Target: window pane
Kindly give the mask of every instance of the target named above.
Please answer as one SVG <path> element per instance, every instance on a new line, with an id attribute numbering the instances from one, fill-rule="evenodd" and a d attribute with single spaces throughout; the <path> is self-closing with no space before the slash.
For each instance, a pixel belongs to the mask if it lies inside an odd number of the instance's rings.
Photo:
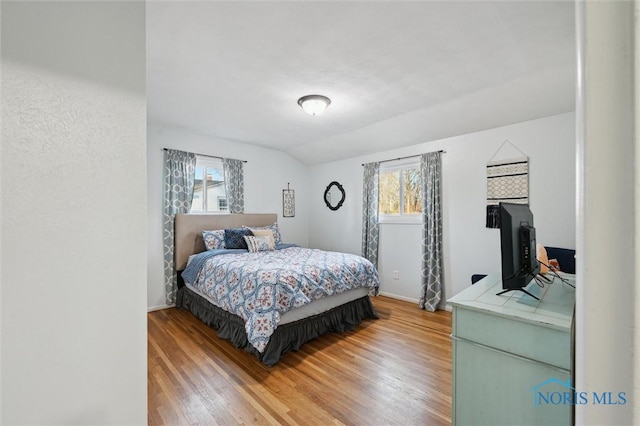
<path id="1" fill-rule="evenodd" d="M 220 168 L 212 167 L 207 167 L 206 179 L 207 189 L 207 212 L 217 212 L 226 210 L 226 204 L 221 206 L 218 200 L 220 197 L 225 198 L 225 191 L 223 177 L 223 173 Z"/>
<path id="2" fill-rule="evenodd" d="M 228 211 L 226 203 L 226 196 L 224 184 L 224 171 L 222 161 L 211 157 L 197 156 L 196 159 L 194 191 L 193 199 L 190 211 L 198 213 L 209 212 L 224 212 Z M 219 202 L 219 197 L 225 198 L 225 201 Z"/>
<path id="3" fill-rule="evenodd" d="M 416 168 L 412 169 L 407 169 L 403 170 L 404 198 L 404 214 L 417 214 L 422 212 L 421 187 L 421 178 L 419 169 Z"/>
<path id="4" fill-rule="evenodd" d="M 204 167 L 196 167 L 195 172 L 195 176 L 194 191 L 191 209 L 192 212 L 203 212 L 203 183 Z"/>
<path id="5" fill-rule="evenodd" d="M 381 172 L 379 175 L 379 214 L 400 214 L 400 176 L 399 171 L 394 171 L 392 172 Z"/>

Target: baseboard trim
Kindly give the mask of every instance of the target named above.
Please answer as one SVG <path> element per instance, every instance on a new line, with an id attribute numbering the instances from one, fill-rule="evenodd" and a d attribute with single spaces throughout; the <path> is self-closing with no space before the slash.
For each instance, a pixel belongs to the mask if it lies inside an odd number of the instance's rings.
<path id="1" fill-rule="evenodd" d="M 379 292 L 379 295 L 395 299 L 418 304 L 419 303 L 419 299 L 415 299 L 389 293 L 385 292 Z"/>
<path id="2" fill-rule="evenodd" d="M 419 304 L 419 299 L 415 299 L 389 293 L 385 292 L 379 292 L 379 295 L 399 300 L 414 303 L 417 305 Z M 444 306 L 440 305 L 438 305 L 437 309 L 440 310 L 444 310 L 450 312 L 452 312 L 452 307 L 450 304 L 446 303 Z"/>
<path id="3" fill-rule="evenodd" d="M 148 308 L 147 312 L 151 312 L 161 310 L 175 307 L 175 304 L 171 304 L 173 305 L 161 305 L 149 307 Z"/>

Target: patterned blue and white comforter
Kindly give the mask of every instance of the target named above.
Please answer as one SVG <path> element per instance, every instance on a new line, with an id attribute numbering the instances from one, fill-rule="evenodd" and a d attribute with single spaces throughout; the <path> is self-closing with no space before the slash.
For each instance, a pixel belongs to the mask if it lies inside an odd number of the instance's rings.
<path id="1" fill-rule="evenodd" d="M 245 327 L 249 342 L 262 354 L 280 321 L 281 315 L 291 310 L 308 304 L 316 300 L 356 288 L 367 287 L 373 295 L 377 294 L 379 286 L 378 274 L 371 262 L 357 255 L 303 248 L 295 246 L 272 251 L 250 253 L 245 250 L 212 250 L 199 254 L 189 265 L 182 275 L 186 282 L 202 293 L 207 295 L 215 305 L 242 318 L 245 322 Z"/>

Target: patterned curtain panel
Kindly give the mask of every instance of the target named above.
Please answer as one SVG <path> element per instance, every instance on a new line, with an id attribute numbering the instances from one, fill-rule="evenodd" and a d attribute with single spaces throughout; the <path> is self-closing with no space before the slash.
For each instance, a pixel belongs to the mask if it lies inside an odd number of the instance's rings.
<path id="1" fill-rule="evenodd" d="M 520 158 L 508 160 L 492 161 L 487 164 L 487 200 L 486 223 L 486 228 L 500 228 L 499 211 L 499 202 L 505 202 L 523 204 L 528 204 L 529 185 L 528 172 L 528 157 L 521 157 Z"/>
<path id="2" fill-rule="evenodd" d="M 442 289 L 442 278 L 443 266 L 441 247 L 442 249 L 442 222 L 441 199 L 441 152 L 430 152 L 422 155 L 420 165 L 422 184 L 423 210 L 422 237 L 423 241 L 422 266 L 422 292 L 419 304 L 420 308 L 430 311 L 435 311 L 441 299 Z"/>
<path id="3" fill-rule="evenodd" d="M 377 269 L 378 263 L 378 250 L 379 234 L 378 213 L 379 181 L 378 183 L 379 167 L 379 162 L 369 163 L 364 165 L 363 194 L 363 211 L 362 250 L 362 256 L 369 260 Z"/>
<path id="4" fill-rule="evenodd" d="M 190 211 L 193 195 L 195 175 L 196 154 L 172 150 L 166 150 L 164 166 L 164 194 L 163 201 L 164 205 L 163 230 L 164 252 L 165 297 L 167 305 L 174 304 L 177 288 L 177 278 L 174 266 L 174 219 L 176 214 L 186 213 Z"/>
<path id="5" fill-rule="evenodd" d="M 244 213 L 244 188 L 243 165 L 243 161 L 239 160 L 223 158 L 223 162 L 225 179 L 225 185 L 228 207 L 230 213 Z"/>

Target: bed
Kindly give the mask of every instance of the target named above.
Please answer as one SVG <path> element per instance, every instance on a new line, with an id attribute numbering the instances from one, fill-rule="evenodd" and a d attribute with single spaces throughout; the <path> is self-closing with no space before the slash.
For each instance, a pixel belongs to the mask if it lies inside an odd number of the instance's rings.
<path id="1" fill-rule="evenodd" d="M 223 215 L 183 214 L 175 218 L 175 262 L 178 278 L 177 308 L 188 310 L 203 322 L 216 329 L 219 337 L 229 340 L 233 345 L 257 356 L 265 365 L 273 366 L 287 352 L 298 349 L 306 342 L 329 332 L 351 330 L 365 318 L 378 318 L 368 296 L 377 294 L 379 285 L 377 272 L 371 263 L 362 257 L 349 254 L 301 248 L 293 244 L 279 243 L 267 250 L 250 251 L 246 249 L 213 249 L 208 240 L 209 250 L 205 247 L 203 231 L 249 228 L 269 229 L 277 220 L 277 214 L 227 214 Z"/>

